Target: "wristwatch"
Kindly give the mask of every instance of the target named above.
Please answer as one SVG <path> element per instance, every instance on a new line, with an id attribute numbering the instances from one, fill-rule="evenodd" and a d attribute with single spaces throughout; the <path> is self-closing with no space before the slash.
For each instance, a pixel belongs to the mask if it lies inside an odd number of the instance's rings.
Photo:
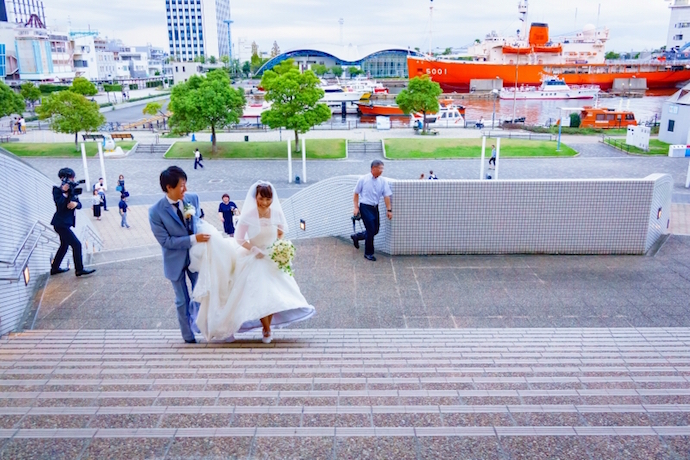
<path id="1" fill-rule="evenodd" d="M 392 209 L 388 209 L 387 212 L 392 212 Z"/>

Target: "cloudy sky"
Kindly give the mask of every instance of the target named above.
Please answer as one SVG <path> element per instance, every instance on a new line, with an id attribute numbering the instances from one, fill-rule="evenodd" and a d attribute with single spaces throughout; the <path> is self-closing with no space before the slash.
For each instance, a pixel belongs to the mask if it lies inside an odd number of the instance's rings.
<path id="1" fill-rule="evenodd" d="M 233 25 L 232 31 L 235 47 L 239 38 L 257 42 L 262 50 L 268 51 L 275 39 L 282 51 L 315 43 L 340 43 L 339 17 L 344 19 L 344 43 L 363 44 L 383 43 L 427 49 L 429 45 L 429 0 L 349 0 L 345 1 L 307 0 L 267 0 L 231 1 Z M 548 22 L 552 35 L 562 35 L 580 30 L 586 23 L 609 27 L 611 38 L 606 49 L 619 51 L 652 49 L 665 44 L 670 16 L 669 4 L 662 0 L 531 0 L 529 22 Z M 96 29 L 110 38 L 119 38 L 132 46 L 148 43 L 168 49 L 165 0 L 44 0 L 48 25 L 61 29 Z M 494 30 L 503 34 L 514 33 L 520 24 L 517 13 L 517 0 L 435 0 L 432 45 L 443 47 L 462 47 Z"/>

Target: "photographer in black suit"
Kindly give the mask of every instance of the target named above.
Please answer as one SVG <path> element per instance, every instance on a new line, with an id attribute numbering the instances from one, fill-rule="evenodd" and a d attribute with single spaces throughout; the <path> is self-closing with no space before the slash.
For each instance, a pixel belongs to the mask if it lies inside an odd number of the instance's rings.
<path id="1" fill-rule="evenodd" d="M 79 200 L 78 195 L 82 193 L 82 189 L 78 187 L 79 183 L 75 182 L 75 172 L 69 168 L 64 168 L 59 171 L 58 176 L 62 182 L 60 187 L 54 186 L 52 191 L 54 200 L 56 207 L 56 211 L 51 221 L 54 228 L 60 239 L 60 246 L 56 254 L 51 267 L 51 275 L 63 273 L 69 270 L 60 268 L 63 259 L 67 252 L 68 246 L 72 248 L 76 272 L 76 276 L 88 275 L 96 271 L 93 269 L 84 269 L 82 259 L 82 244 L 71 229 L 75 224 L 76 220 L 75 215 L 75 209 L 81 209 L 82 205 Z"/>

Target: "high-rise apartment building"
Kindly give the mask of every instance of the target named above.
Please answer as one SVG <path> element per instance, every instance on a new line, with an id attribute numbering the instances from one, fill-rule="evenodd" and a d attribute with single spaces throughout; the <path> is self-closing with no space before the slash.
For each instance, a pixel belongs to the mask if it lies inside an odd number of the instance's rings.
<path id="1" fill-rule="evenodd" d="M 193 61 L 195 57 L 202 56 L 208 57 L 213 56 L 217 58 L 229 54 L 228 33 L 228 25 L 225 21 L 230 21 L 230 0 L 166 0 L 167 21 L 169 37 L 170 55 L 179 60 L 186 61 Z"/>
<path id="2" fill-rule="evenodd" d="M 690 43 L 690 0 L 673 0 L 670 5 L 671 11 L 671 16 L 667 41 L 667 50 L 671 50 L 675 47 L 683 47 L 686 43 Z"/>
<path id="3" fill-rule="evenodd" d="M 45 13 L 43 2 L 40 0 L 5 0 L 5 5 L 7 14 L 8 22 L 19 24 L 26 24 L 32 15 L 36 15 L 45 27 L 46 24 Z"/>

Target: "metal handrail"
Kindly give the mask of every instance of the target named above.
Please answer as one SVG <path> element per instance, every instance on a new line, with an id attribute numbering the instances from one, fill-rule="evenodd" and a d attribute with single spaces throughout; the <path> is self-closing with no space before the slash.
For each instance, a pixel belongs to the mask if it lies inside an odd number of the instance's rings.
<path id="1" fill-rule="evenodd" d="M 23 241 L 16 253 L 11 262 L 9 261 L 0 260 L 0 263 L 5 265 L 14 266 L 17 260 L 24 249 L 29 239 L 34 232 L 37 225 L 43 227 L 43 230 L 37 239 L 37 243 L 38 241 L 45 231 L 49 231 L 55 233 L 51 228 L 41 222 L 37 220 L 32 226 L 30 230 L 27 232 L 26 236 Z M 47 237 L 46 238 L 50 241 L 56 242 L 55 241 Z"/>
<path id="2" fill-rule="evenodd" d="M 86 240 L 86 237 L 85 239 L 83 234 L 88 233 L 93 240 L 95 240 L 95 244 L 93 244 L 94 249 L 96 245 L 97 244 L 101 249 L 104 245 L 104 244 L 102 240 L 98 234 L 88 225 L 87 224 L 82 232 L 82 239 Z"/>
<path id="3" fill-rule="evenodd" d="M 34 233 L 33 231 L 37 225 L 43 227 L 43 229 L 29 250 L 28 254 L 26 257 L 26 261 L 20 265 L 21 269 L 11 276 L 4 276 L 0 277 L 0 281 L 16 281 L 21 279 L 23 267 L 27 265 L 29 260 L 33 254 L 41 239 L 43 236 L 49 242 L 59 244 L 59 242 L 43 234 L 47 232 L 56 233 L 51 228 L 39 221 L 37 221 L 32 227 L 31 229 L 17 253 L 12 264 L 8 264 L 7 262 L 2 262 L 15 268 L 17 267 L 16 262 L 19 256 L 24 250 L 29 237 Z"/>

